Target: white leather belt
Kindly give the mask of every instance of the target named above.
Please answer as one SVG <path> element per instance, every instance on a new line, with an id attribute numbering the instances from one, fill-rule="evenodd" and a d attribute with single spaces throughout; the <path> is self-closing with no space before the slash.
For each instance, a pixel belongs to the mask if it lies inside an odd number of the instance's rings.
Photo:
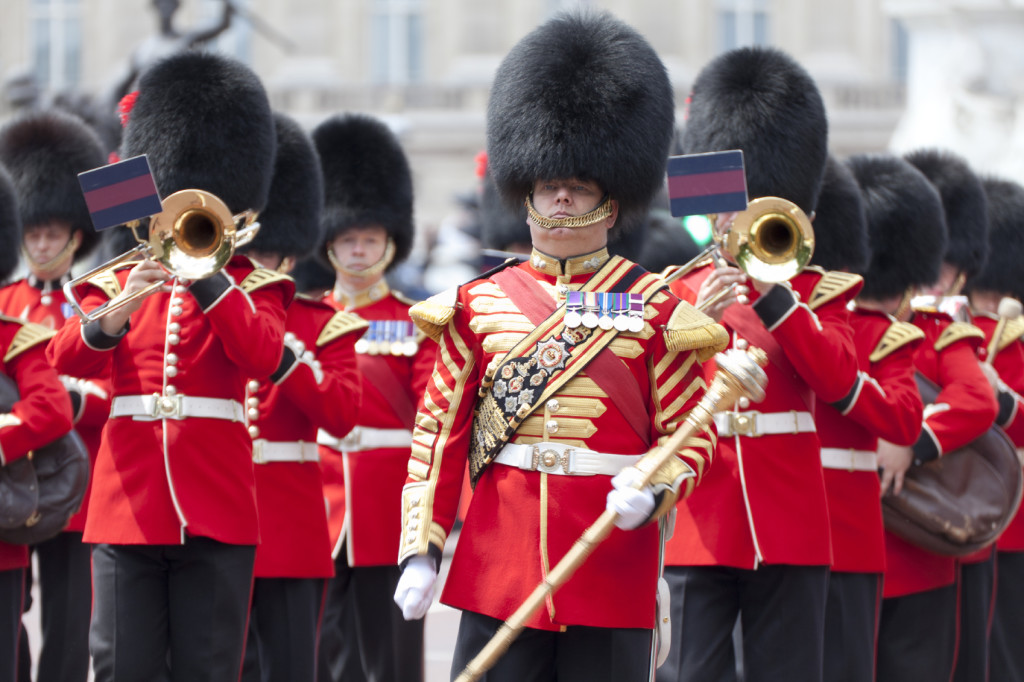
<path id="1" fill-rule="evenodd" d="M 347 452 L 355 452 L 374 449 L 389 448 L 411 448 L 412 440 L 412 431 L 407 429 L 384 429 L 356 426 L 343 438 L 338 438 L 322 429 L 318 431 L 317 438 L 318 443 L 338 451 Z"/>
<path id="2" fill-rule="evenodd" d="M 313 442 L 276 442 L 263 439 L 255 439 L 253 443 L 253 463 L 262 464 L 272 462 L 319 462 L 319 453 L 317 444 Z"/>
<path id="3" fill-rule="evenodd" d="M 644 455 L 624 455 L 603 453 L 552 442 L 543 442 L 536 444 L 506 444 L 493 461 L 497 463 L 522 469 L 560 475 L 579 475 L 586 476 L 599 474 L 612 476 L 619 473 L 623 468 L 634 464 Z"/>
<path id="4" fill-rule="evenodd" d="M 742 412 L 729 412 L 715 413 L 714 420 L 720 437 L 742 436 L 751 437 L 757 437 L 765 435 L 796 434 L 816 431 L 813 415 L 805 411 L 795 411 L 771 413 L 761 413 L 756 411 Z"/>
<path id="5" fill-rule="evenodd" d="M 115 396 L 112 401 L 110 417 L 130 416 L 137 420 L 143 421 L 161 419 L 185 419 L 191 417 L 197 417 L 244 422 L 244 411 L 240 402 L 228 399 L 199 397 L 177 394 L 170 396 L 157 394 L 143 395 Z"/>
<path id="6" fill-rule="evenodd" d="M 852 471 L 868 471 L 877 472 L 878 468 L 877 454 L 873 452 L 846 448 L 821 448 L 821 459 L 823 468 Z"/>

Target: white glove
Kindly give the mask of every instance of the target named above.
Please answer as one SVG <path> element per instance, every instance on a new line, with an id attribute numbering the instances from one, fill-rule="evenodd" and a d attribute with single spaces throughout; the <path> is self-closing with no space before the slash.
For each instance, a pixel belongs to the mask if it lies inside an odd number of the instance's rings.
<path id="1" fill-rule="evenodd" d="M 608 494 L 607 499 L 606 510 L 614 511 L 619 515 L 614 524 L 619 528 L 625 530 L 631 530 L 637 528 L 649 518 L 655 507 L 655 500 L 653 492 L 648 486 L 638 489 L 631 487 L 633 483 L 641 478 L 642 474 L 634 468 L 628 467 L 611 479 L 613 490 Z"/>
<path id="2" fill-rule="evenodd" d="M 437 577 L 437 571 L 434 560 L 428 556 L 415 556 L 408 561 L 399 579 L 394 597 L 395 602 L 401 610 L 405 620 L 418 620 L 425 616 L 433 600 L 434 588 Z"/>

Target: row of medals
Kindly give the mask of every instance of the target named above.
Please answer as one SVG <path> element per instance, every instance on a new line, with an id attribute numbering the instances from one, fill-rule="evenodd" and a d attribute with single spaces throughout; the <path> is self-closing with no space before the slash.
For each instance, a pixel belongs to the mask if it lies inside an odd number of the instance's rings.
<path id="1" fill-rule="evenodd" d="M 418 350 L 418 343 L 416 339 L 416 331 L 412 322 L 405 320 L 368 320 L 369 326 L 365 333 L 355 344 L 356 353 L 371 355 L 386 355 L 412 357 Z"/>
<path id="2" fill-rule="evenodd" d="M 582 326 L 591 329 L 599 328 L 603 330 L 615 329 L 619 331 L 640 332 L 644 329 L 643 300 L 641 294 L 590 292 L 569 291 L 566 295 L 566 306 L 564 321 L 566 327 L 572 329 Z"/>

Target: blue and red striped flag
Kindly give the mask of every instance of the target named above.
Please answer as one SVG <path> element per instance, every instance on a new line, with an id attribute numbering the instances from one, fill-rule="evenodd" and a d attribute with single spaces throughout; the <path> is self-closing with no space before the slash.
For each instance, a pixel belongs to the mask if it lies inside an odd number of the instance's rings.
<path id="1" fill-rule="evenodd" d="M 82 173 L 78 176 L 95 229 L 99 231 L 161 212 L 161 202 L 146 155 L 141 155 L 113 164 Z"/>
<path id="2" fill-rule="evenodd" d="M 669 195 L 672 215 L 678 217 L 746 210 L 748 201 L 742 150 L 724 151 L 670 157 L 667 165 Z"/>

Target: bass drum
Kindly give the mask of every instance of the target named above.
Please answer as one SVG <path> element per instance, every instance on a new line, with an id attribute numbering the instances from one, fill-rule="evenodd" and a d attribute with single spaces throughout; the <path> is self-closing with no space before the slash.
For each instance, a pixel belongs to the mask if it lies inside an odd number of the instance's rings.
<path id="1" fill-rule="evenodd" d="M 72 515 L 79 510 L 88 484 L 90 464 L 87 448 L 79 435 L 74 430 L 46 446 L 34 450 L 31 458 L 25 457 L 0 468 L 0 540 L 13 544 L 35 544 L 54 537 L 65 528 Z M 19 397 L 17 387 L 9 377 L 0 373 L 0 412 L 9 412 Z"/>
<path id="2" fill-rule="evenodd" d="M 886 494 L 882 499 L 883 516 L 886 529 L 911 543 L 938 554 L 952 556 L 965 556 L 985 547 L 995 541 L 1014 517 L 1021 502 L 1024 479 L 1021 461 L 1012 442 L 1001 428 L 993 426 L 972 443 L 920 466 L 912 467 L 906 472 L 903 490 L 899 495 Z M 921 374 L 916 374 L 917 384 L 925 405 L 934 403 L 940 391 L 939 387 Z"/>

